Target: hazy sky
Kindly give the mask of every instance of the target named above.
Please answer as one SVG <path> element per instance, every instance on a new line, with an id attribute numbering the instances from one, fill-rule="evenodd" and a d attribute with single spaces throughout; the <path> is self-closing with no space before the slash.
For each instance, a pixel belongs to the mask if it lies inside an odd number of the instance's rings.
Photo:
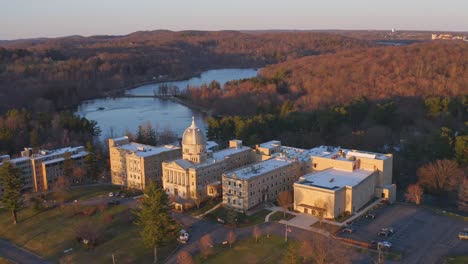
<path id="1" fill-rule="evenodd" d="M 36 37 L 51 37 L 71 35 L 126 34 L 140 30 L 153 30 L 158 29 L 181 30 L 194 29 L 205 30 L 244 29 L 395 29 L 468 31 L 468 0 L 299 0 L 99 0 L 0 0 L 0 39 L 10 39 Z"/>

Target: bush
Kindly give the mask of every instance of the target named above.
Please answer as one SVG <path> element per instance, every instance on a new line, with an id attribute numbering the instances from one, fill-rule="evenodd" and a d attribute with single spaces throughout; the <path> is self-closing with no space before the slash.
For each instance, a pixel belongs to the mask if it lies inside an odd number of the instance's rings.
<path id="1" fill-rule="evenodd" d="M 90 216 L 94 215 L 97 209 L 97 208 L 93 206 L 91 207 L 86 207 L 81 211 L 82 215 L 86 216 Z"/>

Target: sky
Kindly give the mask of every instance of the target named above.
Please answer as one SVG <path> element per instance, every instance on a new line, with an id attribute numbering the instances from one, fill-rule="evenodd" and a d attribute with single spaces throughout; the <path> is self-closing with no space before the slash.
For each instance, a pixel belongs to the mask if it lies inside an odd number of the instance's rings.
<path id="1" fill-rule="evenodd" d="M 0 39 L 11 39 L 41 37 L 53 37 L 75 35 L 119 35 L 128 34 L 134 31 L 164 29 L 177 31 L 184 30 L 239 30 L 284 29 L 311 30 L 320 29 L 389 30 L 393 28 L 403 30 L 464 31 L 468 31 L 468 0 L 299 0 L 155 0 L 0 0 Z"/>

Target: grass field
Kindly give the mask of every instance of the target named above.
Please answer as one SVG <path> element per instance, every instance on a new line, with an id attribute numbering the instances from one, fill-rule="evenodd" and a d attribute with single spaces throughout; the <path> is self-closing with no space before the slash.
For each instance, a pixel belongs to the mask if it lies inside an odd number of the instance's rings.
<path id="1" fill-rule="evenodd" d="M 212 208 L 222 201 L 218 200 L 211 200 L 206 202 L 205 202 L 200 205 L 200 208 L 197 208 L 196 206 L 186 211 L 185 213 L 187 213 L 193 216 L 197 216 L 204 213 Z"/>
<path id="2" fill-rule="evenodd" d="M 284 213 L 280 211 L 277 211 L 269 217 L 269 221 L 276 221 L 285 220 L 289 220 L 295 217 L 296 216 L 288 213 L 286 213 L 286 217 L 284 217 Z"/>
<path id="3" fill-rule="evenodd" d="M 450 256 L 452 257 L 447 257 L 443 263 L 446 264 L 464 264 L 468 263 L 468 256 Z"/>
<path id="4" fill-rule="evenodd" d="M 19 222 L 16 226 L 12 224 L 10 213 L 0 209 L 0 237 L 10 241 L 35 253 L 52 262 L 79 263 L 112 263 L 112 253 L 117 263 L 152 263 L 152 249 L 146 248 L 140 238 L 138 227 L 133 224 L 133 215 L 130 209 L 123 206 L 107 207 L 102 211 L 98 210 L 91 216 L 76 214 L 83 209 L 79 205 L 71 204 L 63 209 L 55 208 L 38 213 L 30 209 L 23 209 L 18 214 Z M 103 233 L 96 246 L 92 251 L 86 248 L 76 240 L 75 230 L 77 225 L 88 222 L 102 227 Z M 160 259 L 164 259 L 178 245 L 174 237 L 168 238 L 166 245 L 159 250 Z M 84 197 L 95 196 L 95 193 L 81 191 L 74 193 L 75 197 Z M 68 249 L 72 249 L 68 254 L 63 253 Z M 104 192 L 109 192 L 107 188 Z"/>
<path id="5" fill-rule="evenodd" d="M 267 264 L 283 263 L 282 259 L 287 247 L 283 237 L 273 236 L 265 237 L 267 236 L 262 236 L 257 243 L 255 239 L 251 238 L 234 243 L 231 248 L 227 245 L 219 245 L 214 247 L 214 251 L 212 255 L 206 259 L 199 255 L 194 258 L 195 263 L 217 264 L 218 263 L 228 264 L 247 263 L 269 263 Z M 296 243 L 294 240 L 287 243 Z"/>
<path id="6" fill-rule="evenodd" d="M 112 186 L 102 185 L 100 186 L 90 186 L 73 188 L 68 191 L 65 197 L 65 201 L 68 202 L 75 200 L 85 200 L 97 197 L 106 196 L 111 192 L 115 192 L 121 190 L 121 188 L 116 186 Z M 53 193 L 50 193 L 46 195 L 46 200 L 51 200 L 55 199 Z"/>
<path id="7" fill-rule="evenodd" d="M 237 225 L 237 227 L 244 227 L 253 226 L 264 222 L 265 220 L 266 215 L 268 215 L 271 211 L 264 209 L 252 215 L 248 216 L 246 214 L 240 213 L 236 213 Z M 216 222 L 218 217 L 222 219 L 227 222 L 228 216 L 227 218 L 228 210 L 224 207 L 219 207 L 219 208 L 212 212 L 211 212 L 205 216 L 208 218 Z"/>

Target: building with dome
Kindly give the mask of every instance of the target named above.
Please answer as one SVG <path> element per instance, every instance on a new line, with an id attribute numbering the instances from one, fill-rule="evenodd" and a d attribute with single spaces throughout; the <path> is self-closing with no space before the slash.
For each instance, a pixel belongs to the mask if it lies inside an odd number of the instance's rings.
<path id="1" fill-rule="evenodd" d="M 195 200 L 202 200 L 209 196 L 215 196 L 219 194 L 218 190 L 221 188 L 221 177 L 224 172 L 238 168 L 252 163 L 256 161 L 256 157 L 251 148 L 243 146 L 241 140 L 231 140 L 227 149 L 216 151 L 211 147 L 217 144 L 206 140 L 203 132 L 196 126 L 194 118 L 191 125 L 184 131 L 182 139 L 182 158 L 162 163 L 163 179 L 163 187 L 171 198 L 180 206 L 191 203 Z"/>

